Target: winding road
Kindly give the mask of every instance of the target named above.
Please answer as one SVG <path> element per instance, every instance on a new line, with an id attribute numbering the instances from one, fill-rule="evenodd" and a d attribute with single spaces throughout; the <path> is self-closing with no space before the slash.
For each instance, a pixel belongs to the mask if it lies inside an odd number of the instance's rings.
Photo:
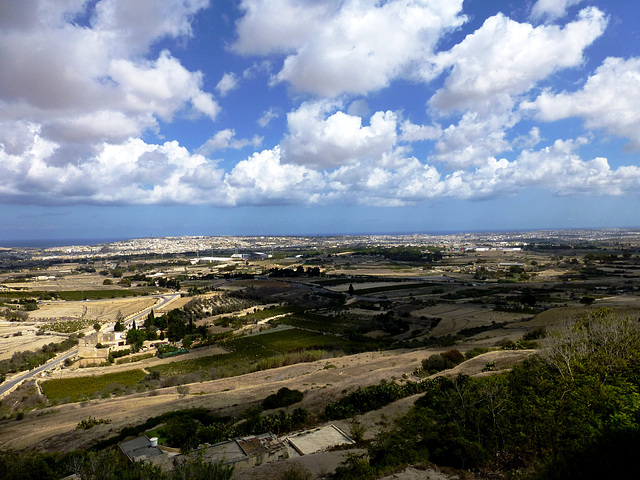
<path id="1" fill-rule="evenodd" d="M 78 348 L 76 347 L 29 371 L 19 374 L 4 382 L 0 386 L 0 398 L 11 391 L 21 383 L 26 380 L 33 378 L 43 372 L 56 368 L 67 359 L 75 356 L 78 352 Z M 169 294 L 160 297 L 160 302 L 150 308 L 144 310 L 130 318 L 127 322 L 137 321 L 146 316 L 150 311 L 162 308 L 180 296 L 180 294 Z"/>

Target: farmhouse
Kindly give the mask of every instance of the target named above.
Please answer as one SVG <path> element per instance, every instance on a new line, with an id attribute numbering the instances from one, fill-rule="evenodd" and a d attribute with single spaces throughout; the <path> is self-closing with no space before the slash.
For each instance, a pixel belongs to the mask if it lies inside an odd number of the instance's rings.
<path id="1" fill-rule="evenodd" d="M 125 339 L 122 335 L 122 332 L 96 332 L 82 338 L 79 343 L 78 352 L 79 366 L 86 366 L 104 363 L 108 361 L 109 353 L 113 348 L 125 345 Z M 107 348 L 97 348 L 98 343 Z"/>
<path id="2" fill-rule="evenodd" d="M 177 465 L 193 455 L 201 455 L 205 461 L 227 465 L 233 464 L 238 469 L 247 468 L 282 459 L 288 458 L 288 453 L 285 443 L 272 433 L 265 433 L 258 435 L 253 435 L 229 440 L 215 444 L 211 446 L 206 445 L 202 448 L 198 449 L 186 456 L 182 455 L 177 456 L 174 461 Z"/>
<path id="3" fill-rule="evenodd" d="M 118 447 L 120 453 L 126 457 L 132 462 L 146 461 L 154 464 L 165 470 L 170 470 L 174 467 L 173 458 L 178 455 L 178 450 L 159 446 L 157 437 L 149 438 L 145 435 L 120 443 Z"/>
<path id="4" fill-rule="evenodd" d="M 292 434 L 286 438 L 287 444 L 291 447 L 289 451 L 290 457 L 306 455 L 325 450 L 336 446 L 356 443 L 347 434 L 331 423 L 330 425 Z"/>

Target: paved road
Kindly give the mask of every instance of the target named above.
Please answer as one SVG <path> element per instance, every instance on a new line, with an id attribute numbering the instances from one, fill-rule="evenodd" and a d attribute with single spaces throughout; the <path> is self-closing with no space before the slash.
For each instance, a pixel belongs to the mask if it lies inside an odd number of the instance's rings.
<path id="1" fill-rule="evenodd" d="M 69 351 L 46 363 L 27 372 L 22 373 L 5 382 L 0 385 L 0 397 L 1 397 L 19 383 L 25 380 L 32 378 L 40 373 L 54 368 L 58 366 L 68 358 L 75 356 L 78 352 L 78 348 Z M 151 309 L 159 309 L 181 296 L 178 294 L 169 294 L 162 297 L 159 303 L 135 316 L 130 320 L 137 321 L 143 317 L 146 317 Z"/>
<path id="2" fill-rule="evenodd" d="M 160 302 L 148 308 L 128 319 L 126 323 L 128 328 L 131 328 L 132 321 L 136 321 L 136 326 L 140 326 L 137 322 L 142 319 L 147 317 L 150 311 L 160 309 L 164 307 L 169 303 L 180 297 L 180 294 L 168 294 L 160 297 Z"/>
<path id="3" fill-rule="evenodd" d="M 31 370 L 17 375 L 11 379 L 6 381 L 0 385 L 0 397 L 1 397 L 19 383 L 35 376 L 42 372 L 52 369 L 58 366 L 68 358 L 75 356 L 78 352 L 77 347 L 51 360 L 50 361 Z"/>

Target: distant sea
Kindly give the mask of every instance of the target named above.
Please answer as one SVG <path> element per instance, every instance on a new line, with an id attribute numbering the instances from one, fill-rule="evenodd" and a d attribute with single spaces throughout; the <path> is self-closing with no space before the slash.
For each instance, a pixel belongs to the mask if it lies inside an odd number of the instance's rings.
<path id="1" fill-rule="evenodd" d="M 45 248 L 71 246 L 83 246 L 96 245 L 124 240 L 128 238 L 82 238 L 80 239 L 40 239 L 18 240 L 0 240 L 0 247 L 11 248 L 15 248 L 19 247 L 24 248 Z"/>

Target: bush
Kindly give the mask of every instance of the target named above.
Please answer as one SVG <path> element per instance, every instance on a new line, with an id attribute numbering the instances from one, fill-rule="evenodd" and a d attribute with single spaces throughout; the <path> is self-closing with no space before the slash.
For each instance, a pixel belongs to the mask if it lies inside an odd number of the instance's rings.
<path id="1" fill-rule="evenodd" d="M 465 359 L 469 360 L 470 359 L 490 351 L 490 349 L 485 347 L 476 347 L 466 352 L 465 357 Z"/>
<path id="2" fill-rule="evenodd" d="M 298 390 L 291 390 L 287 387 L 283 387 L 275 394 L 270 395 L 263 400 L 262 406 L 265 410 L 279 408 L 283 408 L 299 402 L 303 399 L 303 393 Z"/>
<path id="3" fill-rule="evenodd" d="M 305 468 L 299 465 L 290 465 L 278 478 L 278 480 L 312 480 L 312 474 Z"/>
<path id="4" fill-rule="evenodd" d="M 446 370 L 454 367 L 455 365 L 449 358 L 445 357 L 440 354 L 436 354 L 422 360 L 422 366 L 424 373 L 431 374 Z"/>
<path id="5" fill-rule="evenodd" d="M 456 365 L 462 362 L 465 358 L 463 354 L 456 349 L 452 349 L 447 351 L 440 354 L 442 356 L 450 360 Z"/>
<path id="6" fill-rule="evenodd" d="M 423 360 L 422 365 L 423 371 L 428 374 L 431 374 L 452 368 L 465 360 L 465 356 L 456 349 L 451 349 L 440 354 L 433 355 Z"/>

